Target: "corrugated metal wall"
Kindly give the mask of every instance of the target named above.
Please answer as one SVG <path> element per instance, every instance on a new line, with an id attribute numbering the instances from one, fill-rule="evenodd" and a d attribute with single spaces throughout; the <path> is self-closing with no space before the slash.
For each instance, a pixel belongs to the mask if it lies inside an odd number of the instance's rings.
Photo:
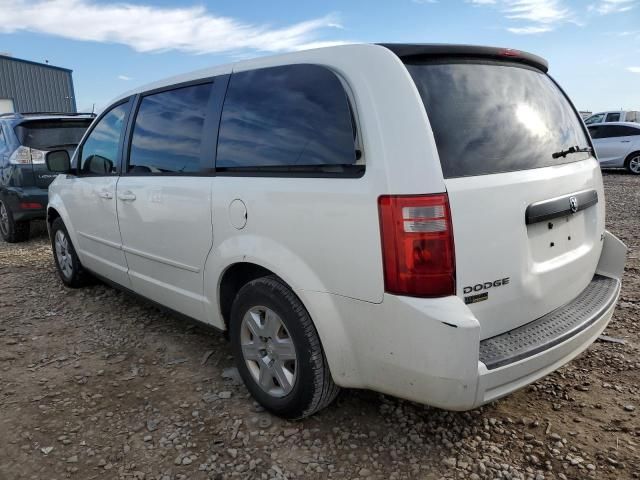
<path id="1" fill-rule="evenodd" d="M 76 112 L 76 104 L 71 71 L 57 67 L 25 61 L 8 57 L 0 56 L 0 99 L 13 99 L 15 112 Z"/>

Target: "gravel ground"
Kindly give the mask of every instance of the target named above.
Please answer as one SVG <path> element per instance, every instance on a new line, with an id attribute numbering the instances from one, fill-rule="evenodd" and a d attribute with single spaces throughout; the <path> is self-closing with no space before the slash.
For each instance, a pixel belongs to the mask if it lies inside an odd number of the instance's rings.
<path id="1" fill-rule="evenodd" d="M 624 340 L 625 344 L 598 342 L 573 362 L 535 384 L 491 405 L 466 413 L 450 413 L 366 391 L 344 391 L 330 408 L 304 421 L 288 422 L 271 416 L 256 405 L 237 378 L 229 348 L 222 335 L 184 322 L 140 300 L 100 284 L 81 290 L 65 289 L 56 276 L 45 229 L 41 224 L 28 243 L 16 245 L 0 244 L 0 479 L 225 479 L 360 478 L 364 479 L 439 478 L 482 479 L 607 479 L 640 478 L 640 328 L 640 178 L 620 173 L 605 174 L 609 228 L 629 245 L 622 298 L 606 334 Z"/>

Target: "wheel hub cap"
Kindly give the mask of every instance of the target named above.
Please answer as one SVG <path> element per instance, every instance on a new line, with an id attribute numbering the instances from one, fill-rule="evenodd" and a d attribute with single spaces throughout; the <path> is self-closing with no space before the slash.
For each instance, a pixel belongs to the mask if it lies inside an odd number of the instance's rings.
<path id="1" fill-rule="evenodd" d="M 243 358 L 250 373 L 259 387 L 268 394 L 277 397 L 283 397 L 291 392 L 297 379 L 297 357 L 293 341 L 280 317 L 271 309 L 261 306 L 257 306 L 248 310 L 242 321 L 240 338 Z"/>

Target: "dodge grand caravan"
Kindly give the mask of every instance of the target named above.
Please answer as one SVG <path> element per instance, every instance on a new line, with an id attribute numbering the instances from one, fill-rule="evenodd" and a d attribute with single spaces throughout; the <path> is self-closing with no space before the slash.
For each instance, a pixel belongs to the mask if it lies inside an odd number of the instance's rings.
<path id="1" fill-rule="evenodd" d="M 78 288 L 92 275 L 194 319 L 228 332 L 240 373 L 252 395 L 269 410 L 290 419 L 309 415 L 331 403 L 340 387 L 366 388 L 451 410 L 471 409 L 523 387 L 566 363 L 589 346 L 609 323 L 619 293 L 626 247 L 606 230 L 602 179 L 590 140 L 576 109 L 548 73 L 545 60 L 523 52 L 485 47 L 399 44 L 340 46 L 241 62 L 168 79 L 128 93 L 115 100 L 90 127 L 71 160 L 65 151 L 48 153 L 48 168 L 61 173 L 49 188 L 48 222 L 54 258 L 63 283 Z"/>

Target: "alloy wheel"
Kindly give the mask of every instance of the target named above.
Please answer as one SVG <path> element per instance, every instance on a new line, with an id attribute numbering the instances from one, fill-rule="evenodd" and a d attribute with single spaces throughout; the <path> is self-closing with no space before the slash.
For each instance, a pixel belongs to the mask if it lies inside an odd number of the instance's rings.
<path id="1" fill-rule="evenodd" d="M 640 174 L 640 155 L 637 155 L 630 159 L 629 164 L 629 169 L 635 174 Z"/>
<path id="2" fill-rule="evenodd" d="M 55 235 L 55 248 L 57 261 L 61 271 L 66 279 L 70 279 L 73 273 L 73 260 L 69 248 L 69 243 L 67 237 L 62 230 L 58 230 Z"/>
<path id="3" fill-rule="evenodd" d="M 242 320 L 240 336 L 241 342 L 242 355 L 248 369 L 253 378 L 263 391 L 274 397 L 284 397 L 291 392 L 295 384 L 297 375 L 297 357 L 293 341 L 282 320 L 273 310 L 263 306 L 257 306 L 248 310 Z"/>
<path id="4" fill-rule="evenodd" d="M 9 218 L 7 210 L 4 204 L 5 203 L 0 202 L 0 230 L 3 236 L 8 236 L 9 232 Z"/>

